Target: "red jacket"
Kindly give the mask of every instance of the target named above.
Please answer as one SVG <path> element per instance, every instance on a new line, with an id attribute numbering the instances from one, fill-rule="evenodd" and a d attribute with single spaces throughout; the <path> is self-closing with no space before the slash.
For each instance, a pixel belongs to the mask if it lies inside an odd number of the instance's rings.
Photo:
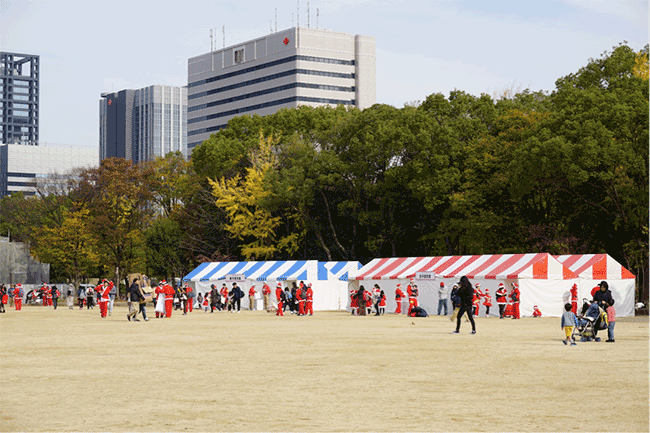
<path id="1" fill-rule="evenodd" d="M 405 296 L 404 292 L 399 288 L 397 288 L 395 292 L 395 298 L 397 301 L 401 301 Z"/>
<path id="2" fill-rule="evenodd" d="M 313 290 L 310 288 L 312 287 L 308 287 L 305 294 L 306 296 L 306 300 L 309 301 L 313 301 Z"/>
<path id="3" fill-rule="evenodd" d="M 499 287 L 495 293 L 497 301 L 497 303 L 501 303 L 503 304 L 507 302 L 506 295 L 507 297 L 507 290 L 503 287 Z"/>
<path id="4" fill-rule="evenodd" d="M 168 284 L 165 284 L 162 288 L 164 295 L 165 293 L 165 298 L 166 300 L 173 299 L 175 292 L 174 294 L 174 290 L 172 286 Z"/>
<path id="5" fill-rule="evenodd" d="M 255 291 L 255 286 L 252 286 L 249 290 L 249 296 L 254 296 L 256 292 Z"/>
<path id="6" fill-rule="evenodd" d="M 515 288 L 511 291 L 510 297 L 513 303 L 519 303 L 520 301 L 520 293 L 519 289 Z"/>
<path id="7" fill-rule="evenodd" d="M 418 295 L 418 290 L 414 288 L 410 285 L 408 285 L 407 288 L 407 293 L 409 297 L 417 297 Z"/>
<path id="8" fill-rule="evenodd" d="M 299 287 L 296 291 L 296 300 L 298 301 L 302 301 L 304 299 L 303 296 L 303 290 Z"/>
<path id="9" fill-rule="evenodd" d="M 100 302 L 105 302 L 109 301 L 109 294 L 114 284 L 112 281 L 108 283 L 110 284 L 104 286 L 103 284 L 98 285 L 95 289 L 95 290 L 100 296 Z"/>
<path id="10" fill-rule="evenodd" d="M 265 283 L 263 286 L 262 294 L 263 293 L 265 295 L 269 295 L 271 292 L 271 290 L 269 286 Z"/>
<path id="11" fill-rule="evenodd" d="M 276 298 L 278 303 L 282 302 L 282 295 L 283 291 L 281 287 L 277 287 L 279 288 L 276 288 Z"/>

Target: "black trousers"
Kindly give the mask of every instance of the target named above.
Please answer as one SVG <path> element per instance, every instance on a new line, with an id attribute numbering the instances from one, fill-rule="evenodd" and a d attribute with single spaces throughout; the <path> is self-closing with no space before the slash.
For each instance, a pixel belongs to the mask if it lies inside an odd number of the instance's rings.
<path id="1" fill-rule="evenodd" d="M 456 331 L 459 331 L 461 322 L 461 318 L 463 314 L 463 313 L 467 313 L 467 315 L 470 321 L 472 326 L 472 330 L 475 331 L 475 323 L 473 318 L 472 309 L 473 309 L 472 305 L 466 306 L 468 305 L 461 305 L 457 316 L 457 324 Z"/>
<path id="2" fill-rule="evenodd" d="M 54 297 L 53 296 L 52 301 L 54 309 L 57 309 L 58 302 L 58 298 Z"/>
<path id="3" fill-rule="evenodd" d="M 504 316 L 505 306 L 507 305 L 503 304 L 498 304 L 499 308 L 499 313 L 500 317 L 502 317 Z"/>

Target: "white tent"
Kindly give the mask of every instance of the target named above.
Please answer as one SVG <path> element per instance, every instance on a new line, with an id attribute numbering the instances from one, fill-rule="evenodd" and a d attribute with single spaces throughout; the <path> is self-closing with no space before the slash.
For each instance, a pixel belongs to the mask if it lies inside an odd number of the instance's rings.
<path id="1" fill-rule="evenodd" d="M 520 310 L 522 317 L 532 315 L 533 305 L 537 305 L 545 316 L 561 316 L 564 304 L 563 295 L 578 280 L 576 275 L 547 253 L 537 254 L 516 254 L 428 257 L 394 258 L 375 259 L 361 269 L 355 278 L 356 282 L 370 288 L 377 282 L 387 295 L 387 313 L 395 310 L 394 292 L 397 284 L 401 282 L 403 292 L 412 277 L 419 288 L 419 303 L 430 315 L 437 314 L 438 302 L 438 289 L 441 281 L 446 284 L 449 309 L 451 306 L 449 294 L 453 285 L 465 274 L 473 283 L 480 282 L 483 289 L 488 289 L 492 297 L 493 305 L 490 309 L 490 315 L 498 317 L 498 309 L 494 294 L 500 282 L 505 283 L 509 290 L 511 282 L 517 283 L 521 292 Z M 480 314 L 485 315 L 485 308 L 481 302 Z M 407 305 L 405 300 L 402 311 L 406 310 Z"/>
<path id="2" fill-rule="evenodd" d="M 193 285 L 195 292 L 204 294 L 210 290 L 212 283 L 219 288 L 226 282 L 230 290 L 233 280 L 244 291 L 246 298 L 242 300 L 242 307 L 249 307 L 248 292 L 251 286 L 255 285 L 256 294 L 256 310 L 263 310 L 262 286 L 265 280 L 272 288 L 271 301 L 276 303 L 275 290 L 278 281 L 285 287 L 290 286 L 292 282 L 299 282 L 312 283 L 312 288 L 314 292 L 314 310 L 336 310 L 344 307 L 345 298 L 348 284 L 347 279 L 349 273 L 358 270 L 361 266 L 359 262 L 329 262 L 307 261 L 255 261 L 251 262 L 219 262 L 203 263 L 183 278 L 183 282 L 188 282 Z"/>
<path id="3" fill-rule="evenodd" d="M 578 290 L 579 307 L 583 298 L 591 299 L 591 290 L 602 281 L 607 281 L 613 296 L 616 315 L 620 317 L 634 316 L 635 292 L 636 277 L 628 270 L 610 256 L 606 254 L 584 254 L 582 255 L 568 255 L 554 256 L 557 260 L 577 275 L 579 279 Z"/>

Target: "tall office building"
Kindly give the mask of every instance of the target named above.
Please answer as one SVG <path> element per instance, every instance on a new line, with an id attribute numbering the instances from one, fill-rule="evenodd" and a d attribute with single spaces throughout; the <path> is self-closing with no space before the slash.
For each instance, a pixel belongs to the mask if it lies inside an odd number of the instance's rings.
<path id="1" fill-rule="evenodd" d="M 252 114 L 265 115 L 274 113 L 282 108 L 295 107 L 302 105 L 314 106 L 343 104 L 363 109 L 375 104 L 375 42 L 374 37 L 301 27 L 296 27 L 188 59 L 188 151 L 208 138 L 213 133 L 225 127 L 229 119 L 239 115 Z"/>
<path id="2" fill-rule="evenodd" d="M 152 160 L 160 156 L 164 156 L 170 152 L 180 151 L 187 158 L 187 87 L 154 85 L 136 90 L 123 90 L 118 92 L 101 94 L 100 103 L 99 135 L 100 143 L 100 160 L 112 157 L 126 158 L 136 163 Z"/>
<path id="3" fill-rule="evenodd" d="M 39 140 L 39 56 L 35 55 L 4 52 L 0 52 L 0 142 L 5 144 L 14 143 L 37 145 Z"/>

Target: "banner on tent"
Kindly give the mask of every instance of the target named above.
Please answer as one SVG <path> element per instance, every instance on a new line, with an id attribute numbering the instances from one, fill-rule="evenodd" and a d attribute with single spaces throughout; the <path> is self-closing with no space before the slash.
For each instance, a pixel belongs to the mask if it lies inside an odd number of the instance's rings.
<path id="1" fill-rule="evenodd" d="M 417 272 L 415 275 L 415 279 L 418 280 L 435 280 L 436 278 L 436 273 L 434 272 Z"/>
<path id="2" fill-rule="evenodd" d="M 228 274 L 225 276 L 226 282 L 241 282 L 245 281 L 246 277 L 244 274 Z"/>

